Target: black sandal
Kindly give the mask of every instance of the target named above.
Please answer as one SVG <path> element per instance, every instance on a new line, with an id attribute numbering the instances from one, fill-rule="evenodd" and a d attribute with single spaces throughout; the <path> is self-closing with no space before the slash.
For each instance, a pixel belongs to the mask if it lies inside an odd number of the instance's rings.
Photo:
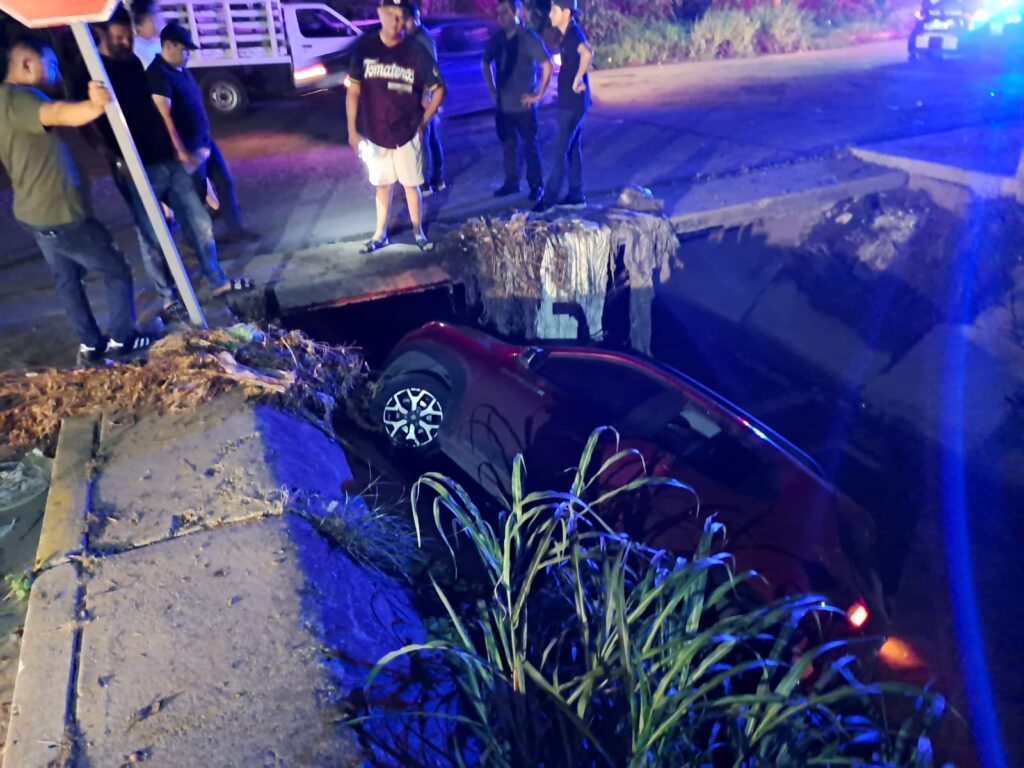
<path id="1" fill-rule="evenodd" d="M 218 289 L 213 292 L 211 296 L 220 297 L 230 294 L 248 291 L 253 289 L 254 285 L 252 281 L 246 278 L 235 278 L 230 280 Z"/>
<path id="2" fill-rule="evenodd" d="M 389 241 L 386 236 L 378 240 L 368 239 L 363 243 L 359 250 L 359 254 L 368 254 L 381 249 L 389 245 Z"/>

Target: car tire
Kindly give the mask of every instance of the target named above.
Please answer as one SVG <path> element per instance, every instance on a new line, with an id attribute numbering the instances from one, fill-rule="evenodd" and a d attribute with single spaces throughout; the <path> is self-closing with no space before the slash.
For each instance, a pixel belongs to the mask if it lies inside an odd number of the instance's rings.
<path id="1" fill-rule="evenodd" d="M 437 377 L 423 372 L 402 373 L 384 384 L 374 401 L 374 422 L 384 433 L 391 445 L 397 449 L 420 454 L 428 454 L 437 450 L 439 433 L 445 422 L 451 401 L 451 393 L 449 387 Z"/>
<path id="2" fill-rule="evenodd" d="M 233 120 L 241 117 L 246 113 L 249 102 L 249 98 L 246 88 L 238 78 L 228 73 L 217 73 L 204 78 L 203 87 L 204 100 L 209 114 L 213 117 L 226 120 Z"/>

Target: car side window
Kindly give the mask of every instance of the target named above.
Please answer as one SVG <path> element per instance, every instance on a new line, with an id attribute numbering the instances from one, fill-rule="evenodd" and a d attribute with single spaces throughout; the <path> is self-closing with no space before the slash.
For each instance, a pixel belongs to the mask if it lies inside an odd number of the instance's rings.
<path id="1" fill-rule="evenodd" d="M 777 496 L 780 484 L 777 467 L 767 458 L 768 447 L 759 450 L 756 437 L 726 415 L 709 409 L 690 399 L 680 412 L 666 423 L 659 442 L 676 456 L 680 462 L 716 483 L 735 491 L 758 498 L 771 499 Z"/>
<path id="2" fill-rule="evenodd" d="M 608 423 L 618 421 L 636 409 L 638 405 L 663 393 L 666 389 L 656 381 L 641 372 L 616 362 L 589 357 L 551 354 L 538 364 L 536 372 L 569 395 L 579 407 L 593 409 L 595 416 Z"/>
<path id="3" fill-rule="evenodd" d="M 339 19 L 322 9 L 301 9 L 296 12 L 296 17 L 301 35 L 307 38 L 323 38 L 352 36 L 355 32 Z"/>

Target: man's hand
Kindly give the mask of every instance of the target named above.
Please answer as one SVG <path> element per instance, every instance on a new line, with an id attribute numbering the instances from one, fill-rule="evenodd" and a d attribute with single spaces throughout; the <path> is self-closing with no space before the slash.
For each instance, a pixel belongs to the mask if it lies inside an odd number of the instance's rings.
<path id="1" fill-rule="evenodd" d="M 353 130 L 349 130 L 349 145 L 356 153 L 358 156 L 360 149 L 359 151 L 360 144 L 363 140 L 363 137 Z"/>
<path id="2" fill-rule="evenodd" d="M 582 77 L 578 76 L 574 79 L 572 89 L 574 93 L 582 93 L 586 90 L 586 86 L 583 81 Z"/>
<path id="3" fill-rule="evenodd" d="M 101 114 L 104 110 L 106 105 L 111 102 L 111 96 L 104 83 L 97 81 L 90 81 L 88 84 L 88 100 L 93 107 Z"/>
<path id="4" fill-rule="evenodd" d="M 527 94 L 522 96 L 521 101 L 522 106 L 526 107 L 531 106 L 540 102 L 542 97 L 538 94 Z"/>

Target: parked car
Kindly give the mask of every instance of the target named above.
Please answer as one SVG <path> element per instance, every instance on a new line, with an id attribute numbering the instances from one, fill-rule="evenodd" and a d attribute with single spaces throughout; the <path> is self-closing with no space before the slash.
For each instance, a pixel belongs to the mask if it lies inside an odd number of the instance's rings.
<path id="1" fill-rule="evenodd" d="M 512 458 L 521 453 L 534 486 L 567 487 L 566 464 L 577 459 L 593 428 L 609 424 L 621 434 L 620 448 L 635 449 L 636 460 L 600 477 L 601 484 L 616 485 L 644 472 L 678 479 L 694 487 L 700 505 L 691 493 L 672 487 L 652 488 L 643 502 L 610 523 L 652 546 L 680 553 L 692 552 L 709 514 L 725 524 L 737 569 L 759 571 L 768 583 L 757 585 L 762 598 L 818 591 L 847 611 L 848 631 L 870 627 L 875 632 L 885 626 L 883 598 L 871 561 L 875 530 L 871 516 L 831 488 L 812 458 L 725 399 L 684 374 L 652 360 L 620 352 L 575 346 L 524 346 L 507 343 L 478 331 L 443 323 L 431 323 L 405 336 L 386 361 L 374 407 L 374 419 L 395 447 L 420 452 L 439 451 L 491 493 L 507 495 Z M 605 458 L 616 448 L 611 438 L 603 448 Z"/>
<path id="2" fill-rule="evenodd" d="M 440 71 L 448 89 L 442 112 L 447 117 L 487 111 L 495 106 L 485 84 L 481 68 L 481 62 L 488 40 L 499 28 L 497 22 L 471 16 L 435 16 L 423 18 L 423 25 L 429 31 L 437 46 Z M 554 74 L 542 104 L 553 103 L 557 96 L 557 80 Z M 366 33 L 373 33 L 379 30 L 379 23 L 358 23 Z"/>
<path id="3" fill-rule="evenodd" d="M 1024 26 L 1022 22 L 1022 9 L 1019 0 L 923 0 L 921 8 L 916 12 L 917 20 L 908 40 L 908 53 L 911 60 L 926 56 L 938 58 L 1020 55 L 1024 41 Z"/>

